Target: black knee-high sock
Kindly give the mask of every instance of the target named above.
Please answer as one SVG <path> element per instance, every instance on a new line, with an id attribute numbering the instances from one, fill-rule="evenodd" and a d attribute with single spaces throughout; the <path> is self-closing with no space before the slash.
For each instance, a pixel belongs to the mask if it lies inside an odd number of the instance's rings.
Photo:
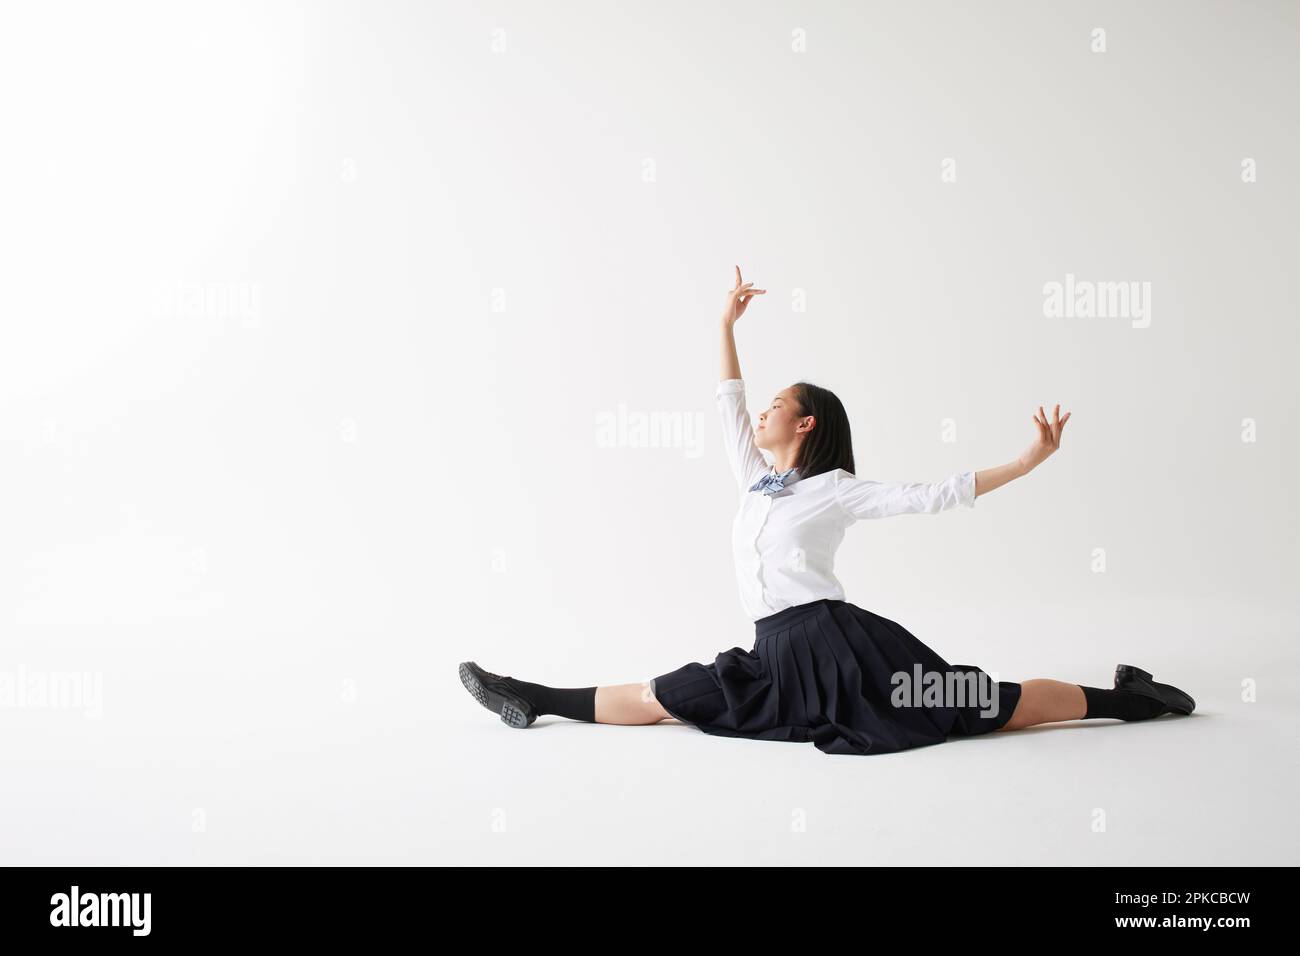
<path id="1" fill-rule="evenodd" d="M 1084 718 L 1119 718 L 1127 721 L 1150 719 L 1160 714 L 1164 707 L 1161 702 L 1145 695 L 1118 689 L 1108 689 L 1079 685 L 1083 691 L 1087 702 L 1087 711 Z"/>
<path id="2" fill-rule="evenodd" d="M 596 687 L 576 688 L 554 688 L 509 677 L 504 679 L 532 703 L 539 714 L 552 714 L 576 720 L 595 722 L 595 701 Z"/>

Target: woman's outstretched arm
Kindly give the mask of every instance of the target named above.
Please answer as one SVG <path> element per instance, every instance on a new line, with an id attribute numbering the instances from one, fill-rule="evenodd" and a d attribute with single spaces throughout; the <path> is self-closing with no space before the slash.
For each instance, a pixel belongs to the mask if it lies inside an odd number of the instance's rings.
<path id="1" fill-rule="evenodd" d="M 1059 448 L 1062 431 L 1071 414 L 1067 412 L 1063 419 L 1060 415 L 1060 405 L 1056 404 L 1053 419 L 1050 424 L 1041 405 L 1033 417 L 1038 433 L 1036 439 L 1016 461 L 975 472 L 975 497 L 984 494 L 1027 474 Z"/>
<path id="2" fill-rule="evenodd" d="M 1060 419 L 1057 404 L 1055 421 L 1049 424 L 1041 408 L 1034 418 L 1039 430 L 1038 438 L 1018 459 L 1007 464 L 975 472 L 968 471 L 954 474 L 939 482 L 880 481 L 845 475 L 835 477 L 835 498 L 851 519 L 873 519 L 904 514 L 935 514 L 962 506 L 974 507 L 975 498 L 1028 473 L 1059 448 L 1061 431 L 1070 413 Z"/>

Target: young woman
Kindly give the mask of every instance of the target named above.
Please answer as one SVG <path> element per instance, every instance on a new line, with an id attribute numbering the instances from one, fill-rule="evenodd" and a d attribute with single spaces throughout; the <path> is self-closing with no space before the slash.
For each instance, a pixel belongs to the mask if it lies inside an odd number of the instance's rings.
<path id="1" fill-rule="evenodd" d="M 722 366 L 716 396 L 724 430 L 728 460 L 741 495 L 733 527 L 733 549 L 742 604 L 756 626 L 754 646 L 722 651 L 711 664 L 691 663 L 643 683 L 558 689 L 488 672 L 472 661 L 459 664 L 464 687 L 511 727 L 528 727 L 541 714 L 611 724 L 648 724 L 672 717 L 712 735 L 813 743 L 823 753 L 878 755 L 943 742 L 947 737 L 1018 729 L 1041 723 L 1089 718 L 1150 719 L 1167 713 L 1190 714 L 1196 705 L 1190 696 L 1132 665 L 1118 665 L 1112 690 L 1054 680 L 996 681 L 975 665 L 952 665 L 898 624 L 848 602 L 833 572 L 834 555 L 848 526 L 860 520 L 973 506 L 976 498 L 1029 473 L 1058 449 L 1065 423 L 1057 404 L 1050 422 L 1041 405 L 1034 417 L 1037 437 L 1016 461 L 976 472 L 961 472 L 937 483 L 889 482 L 856 478 L 847 414 L 833 392 L 802 381 L 779 392 L 752 428 L 734 340 L 734 326 L 753 298 L 766 292 L 742 281 L 739 267 L 722 316 Z M 759 449 L 772 453 L 775 465 L 768 466 Z"/>

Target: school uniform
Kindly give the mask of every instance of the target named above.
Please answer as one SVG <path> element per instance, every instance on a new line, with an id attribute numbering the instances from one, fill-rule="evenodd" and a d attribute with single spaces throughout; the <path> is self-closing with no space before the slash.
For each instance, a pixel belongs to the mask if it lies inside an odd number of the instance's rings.
<path id="1" fill-rule="evenodd" d="M 834 573 L 834 557 L 848 527 L 862 520 L 975 506 L 974 472 L 962 472 L 935 483 L 863 480 L 840 468 L 805 478 L 795 469 L 778 474 L 755 445 L 742 378 L 719 381 L 716 393 L 728 460 L 739 491 L 739 507 L 733 522 L 732 545 L 741 604 L 756 628 L 753 647 L 724 650 L 709 664 L 694 662 L 652 679 L 657 701 L 674 717 L 712 735 L 809 742 L 825 753 L 872 755 L 943 742 L 949 736 L 994 732 L 1009 721 L 1021 694 L 1018 682 L 996 681 L 975 665 L 950 664 L 899 624 L 850 603 Z"/>

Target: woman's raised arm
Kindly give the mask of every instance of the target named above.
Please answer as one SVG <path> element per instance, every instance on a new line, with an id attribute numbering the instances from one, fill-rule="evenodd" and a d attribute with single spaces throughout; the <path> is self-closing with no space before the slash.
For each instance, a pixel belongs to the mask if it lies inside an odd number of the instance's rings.
<path id="1" fill-rule="evenodd" d="M 721 378 L 717 385 L 715 394 L 722 424 L 725 449 L 730 467 L 741 490 L 747 490 L 769 467 L 755 443 L 752 424 L 746 406 L 744 384 L 740 373 L 738 357 L 734 339 L 734 323 L 743 313 L 753 295 L 762 294 L 766 290 L 751 290 L 752 283 L 742 283 L 739 269 L 737 265 L 735 287 L 729 292 L 722 319 Z"/>
<path id="2" fill-rule="evenodd" d="M 765 294 L 765 290 L 751 289 L 752 283 L 742 283 L 740 270 L 737 264 L 735 286 L 728 292 L 721 323 L 722 346 L 721 351 L 721 381 L 742 379 L 734 337 L 734 324 L 744 313 L 753 295 Z"/>

